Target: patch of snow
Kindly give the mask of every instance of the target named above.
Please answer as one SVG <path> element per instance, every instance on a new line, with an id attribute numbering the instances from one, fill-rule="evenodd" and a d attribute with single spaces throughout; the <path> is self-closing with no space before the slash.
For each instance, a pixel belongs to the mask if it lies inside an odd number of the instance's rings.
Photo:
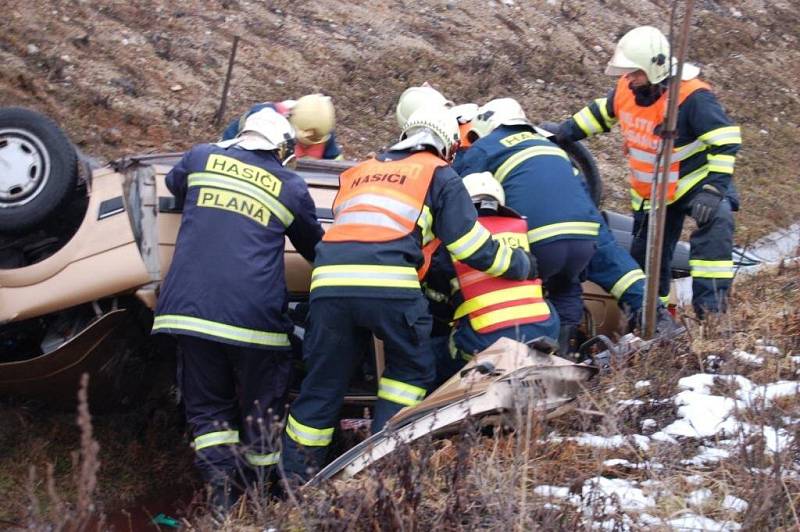
<path id="1" fill-rule="evenodd" d="M 717 532 L 740 530 L 742 526 L 737 523 L 728 521 L 721 522 L 691 513 L 689 513 L 679 518 L 670 520 L 668 523 L 673 530 L 680 531 L 700 531 Z"/>
<path id="2" fill-rule="evenodd" d="M 746 501 L 737 497 L 730 495 L 726 495 L 723 500 L 722 503 L 723 508 L 739 513 L 746 511 L 749 505 Z"/>
<path id="3" fill-rule="evenodd" d="M 579 436 L 566 438 L 568 440 L 573 441 L 581 445 L 590 446 L 605 449 L 609 449 L 618 448 L 630 443 L 646 452 L 649 448 L 650 440 L 647 436 L 636 434 L 629 436 L 617 435 L 606 437 L 584 433 Z"/>
<path id="4" fill-rule="evenodd" d="M 699 485 L 705 482 L 705 477 L 701 475 L 689 475 L 684 477 L 684 480 L 688 483 L 694 485 Z"/>
<path id="5" fill-rule="evenodd" d="M 645 461 L 638 463 L 634 463 L 624 459 L 611 459 L 603 461 L 603 466 L 610 467 L 620 466 L 632 469 L 651 470 L 657 470 L 664 469 L 663 464 Z"/>
<path id="6" fill-rule="evenodd" d="M 765 360 L 761 357 L 747 352 L 739 349 L 735 349 L 731 354 L 736 359 L 743 363 L 758 367 L 762 366 Z"/>
<path id="7" fill-rule="evenodd" d="M 645 402 L 641 400 L 637 399 L 627 399 L 618 401 L 619 405 L 624 407 L 631 406 L 641 406 L 645 404 Z"/>
<path id="8" fill-rule="evenodd" d="M 588 501 L 597 500 L 598 497 L 615 497 L 620 507 L 624 510 L 642 510 L 655 506 L 655 501 L 652 497 L 645 495 L 643 491 L 635 486 L 632 482 L 624 479 L 610 479 L 603 477 L 595 477 L 585 482 L 582 490 L 583 500 Z M 606 504 L 611 512 L 614 508 L 614 504 Z"/>
<path id="9" fill-rule="evenodd" d="M 643 381 L 639 381 L 634 384 L 634 388 L 639 389 L 647 388 L 651 386 L 651 381 L 647 380 L 641 380 Z"/>
<path id="10" fill-rule="evenodd" d="M 687 465 L 694 465 L 701 466 L 707 463 L 717 462 L 730 456 L 730 452 L 724 449 L 701 446 L 699 449 L 699 454 L 692 458 L 683 460 L 680 462 Z"/>
<path id="11" fill-rule="evenodd" d="M 650 429 L 654 429 L 657 425 L 657 421 L 651 418 L 647 418 L 647 419 L 642 420 L 641 425 L 642 429 L 645 430 Z"/>
<path id="12" fill-rule="evenodd" d="M 663 429 L 664 433 L 675 436 L 682 436 L 699 438 L 715 436 L 721 432 L 733 433 L 738 426 L 736 420 L 731 417 L 731 413 L 737 405 L 737 401 L 733 399 L 717 396 L 708 395 L 691 391 L 684 391 L 675 396 L 674 401 L 679 407 L 678 411 L 679 419 Z"/>
<path id="13" fill-rule="evenodd" d="M 800 384 L 796 381 L 778 381 L 767 385 L 754 387 L 753 389 L 746 391 L 743 390 L 738 393 L 739 398 L 749 404 L 759 403 L 763 400 L 767 406 L 776 399 L 797 395 L 800 393 Z"/>
<path id="14" fill-rule="evenodd" d="M 660 442 L 665 443 L 673 444 L 677 444 L 678 442 L 677 440 L 668 434 L 667 434 L 662 431 L 660 431 L 650 435 L 651 440 Z"/>
<path id="15" fill-rule="evenodd" d="M 701 488 L 690 493 L 686 500 L 688 504 L 697 507 L 701 506 L 709 501 L 713 496 L 712 490 L 705 488 Z"/>

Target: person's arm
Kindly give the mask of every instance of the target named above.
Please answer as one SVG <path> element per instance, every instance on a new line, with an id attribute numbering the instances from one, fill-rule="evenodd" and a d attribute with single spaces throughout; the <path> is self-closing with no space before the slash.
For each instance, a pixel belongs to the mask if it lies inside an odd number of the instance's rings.
<path id="1" fill-rule="evenodd" d="M 486 151 L 479 145 L 477 146 L 473 145 L 465 151 L 458 153 L 453 163 L 452 168 L 458 175 L 463 176 L 473 173 L 477 173 L 489 170 L 488 166 L 489 162 Z"/>
<path id="2" fill-rule="evenodd" d="M 329 139 L 326 142 L 322 158 L 330 160 L 342 160 L 343 157 L 341 149 L 336 140 L 335 133 L 334 131 L 331 131 Z"/>
<path id="3" fill-rule="evenodd" d="M 433 219 L 433 233 L 440 238 L 453 258 L 490 275 L 512 279 L 526 279 L 531 272 L 531 260 L 526 252 L 521 248 L 511 248 L 494 240 L 489 232 L 477 221 L 477 213 L 467 192 L 458 175 L 449 167 L 437 168 L 431 188 L 431 208 Z"/>
<path id="4" fill-rule="evenodd" d="M 561 123 L 555 137 L 560 141 L 568 140 L 577 141 L 595 135 L 607 132 L 617 123 L 617 118 L 614 113 L 614 99 L 615 89 L 612 89 L 605 98 L 596 99 L 576 113 L 572 117 Z"/>
<path id="5" fill-rule="evenodd" d="M 175 198 L 177 208 L 182 209 L 184 204 L 187 190 L 187 179 L 189 171 L 189 160 L 195 150 L 192 148 L 182 156 L 180 160 L 170 171 L 165 178 L 165 184 Z"/>
<path id="6" fill-rule="evenodd" d="M 731 182 L 734 169 L 736 155 L 741 145 L 741 131 L 739 126 L 734 125 L 713 93 L 706 90 L 700 90 L 695 92 L 683 102 L 682 107 L 687 114 L 690 127 L 697 140 L 707 146 L 707 157 L 709 172 L 703 183 L 713 185 L 724 197 L 731 187 Z"/>
<path id="7" fill-rule="evenodd" d="M 293 211 L 294 219 L 287 229 L 286 234 L 294 247 L 307 261 L 313 263 L 315 256 L 315 248 L 323 236 L 324 232 L 316 216 L 316 207 L 310 195 L 306 184 L 300 180 L 297 194 L 296 207 Z"/>

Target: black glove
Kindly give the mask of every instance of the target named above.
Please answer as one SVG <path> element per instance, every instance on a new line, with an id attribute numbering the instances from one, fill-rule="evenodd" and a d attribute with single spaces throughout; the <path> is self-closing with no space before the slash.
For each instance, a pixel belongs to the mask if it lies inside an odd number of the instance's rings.
<path id="1" fill-rule="evenodd" d="M 723 196 L 717 188 L 709 184 L 705 184 L 702 188 L 690 202 L 691 210 L 691 217 L 700 225 L 704 224 L 710 220 L 716 213 Z"/>
<path id="2" fill-rule="evenodd" d="M 526 252 L 529 260 L 530 268 L 527 278 L 530 280 L 538 278 L 538 264 L 537 260 L 535 256 L 529 252 Z"/>

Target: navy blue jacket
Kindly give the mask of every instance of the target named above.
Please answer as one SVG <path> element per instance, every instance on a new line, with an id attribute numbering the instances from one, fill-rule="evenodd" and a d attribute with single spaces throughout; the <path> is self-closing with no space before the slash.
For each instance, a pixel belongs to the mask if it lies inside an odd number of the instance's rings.
<path id="1" fill-rule="evenodd" d="M 277 110 L 274 104 L 270 102 L 265 102 L 253 105 L 250 109 L 239 118 L 230 122 L 222 134 L 221 140 L 231 140 L 237 136 L 247 117 L 256 112 L 265 108 L 271 108 Z M 341 149 L 337 143 L 334 132 L 332 130 L 329 139 L 326 141 L 322 158 L 325 159 L 336 159 L 342 155 Z"/>
<path id="2" fill-rule="evenodd" d="M 384 242 L 321 242 L 316 249 L 315 276 L 321 267 L 336 266 L 363 268 L 371 266 L 408 268 L 416 271 L 423 263 L 422 245 L 438 237 L 450 251 L 457 254 L 462 250 L 459 259 L 476 269 L 483 270 L 497 269 L 492 274 L 515 279 L 526 279 L 530 269 L 530 262 L 524 251 L 518 248 L 501 247 L 477 221 L 477 213 L 459 176 L 448 166 L 440 166 L 435 171 L 426 196 L 422 214 L 414 231 L 407 236 Z M 421 295 L 419 283 L 415 287 L 399 288 L 388 286 L 360 286 L 354 282 L 352 286 L 323 286 L 317 289 L 312 278 L 311 300 L 320 297 L 374 297 L 392 299 L 416 298 Z M 376 157 L 379 161 L 403 159 L 413 154 L 408 151 L 387 151 Z"/>
<path id="3" fill-rule="evenodd" d="M 530 244 L 540 244 L 561 239 L 597 239 L 600 215 L 565 152 L 544 137 L 532 132 L 528 126 L 500 126 L 490 134 L 474 142 L 471 147 L 457 157 L 452 168 L 462 176 L 477 172 L 489 171 L 501 182 L 506 196 L 506 205 L 527 218 L 529 231 L 528 235 Z"/>
<path id="4" fill-rule="evenodd" d="M 286 235 L 305 260 L 314 261 L 314 248 L 324 233 L 316 217 L 315 205 L 302 178 L 281 166 L 272 152 L 244 150 L 236 147 L 224 148 L 211 144 L 193 146 L 167 176 L 166 184 L 183 210 L 174 256 L 159 296 L 153 332 L 191 335 L 231 344 L 272 349 L 289 348 L 287 332 L 293 327 L 286 314 L 287 292 L 284 274 L 284 248 Z"/>

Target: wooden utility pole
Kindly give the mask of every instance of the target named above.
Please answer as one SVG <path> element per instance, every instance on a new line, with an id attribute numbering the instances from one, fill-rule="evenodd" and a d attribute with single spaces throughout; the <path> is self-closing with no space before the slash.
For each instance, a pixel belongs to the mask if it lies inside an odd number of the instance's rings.
<path id="1" fill-rule="evenodd" d="M 219 107 L 215 116 L 214 123 L 215 127 L 219 128 L 224 118 L 226 108 L 228 92 L 237 50 L 240 37 L 237 35 L 233 37 L 233 42 L 230 56 Z"/>
<path id="2" fill-rule="evenodd" d="M 646 266 L 647 279 L 645 288 L 644 315 L 644 337 L 648 339 L 654 337 L 656 322 L 659 284 L 661 270 L 660 266 L 663 253 L 663 240 L 666 215 L 670 165 L 676 131 L 678 99 L 683 68 L 689 37 L 693 0 L 687 0 L 686 7 L 679 36 L 680 41 L 677 52 L 677 70 L 669 80 L 667 109 L 662 132 L 662 145 L 657 161 L 651 194 L 651 202 L 648 223 Z M 670 71 L 672 75 L 671 57 L 668 57 Z M 670 34 L 670 45 L 675 41 Z"/>

